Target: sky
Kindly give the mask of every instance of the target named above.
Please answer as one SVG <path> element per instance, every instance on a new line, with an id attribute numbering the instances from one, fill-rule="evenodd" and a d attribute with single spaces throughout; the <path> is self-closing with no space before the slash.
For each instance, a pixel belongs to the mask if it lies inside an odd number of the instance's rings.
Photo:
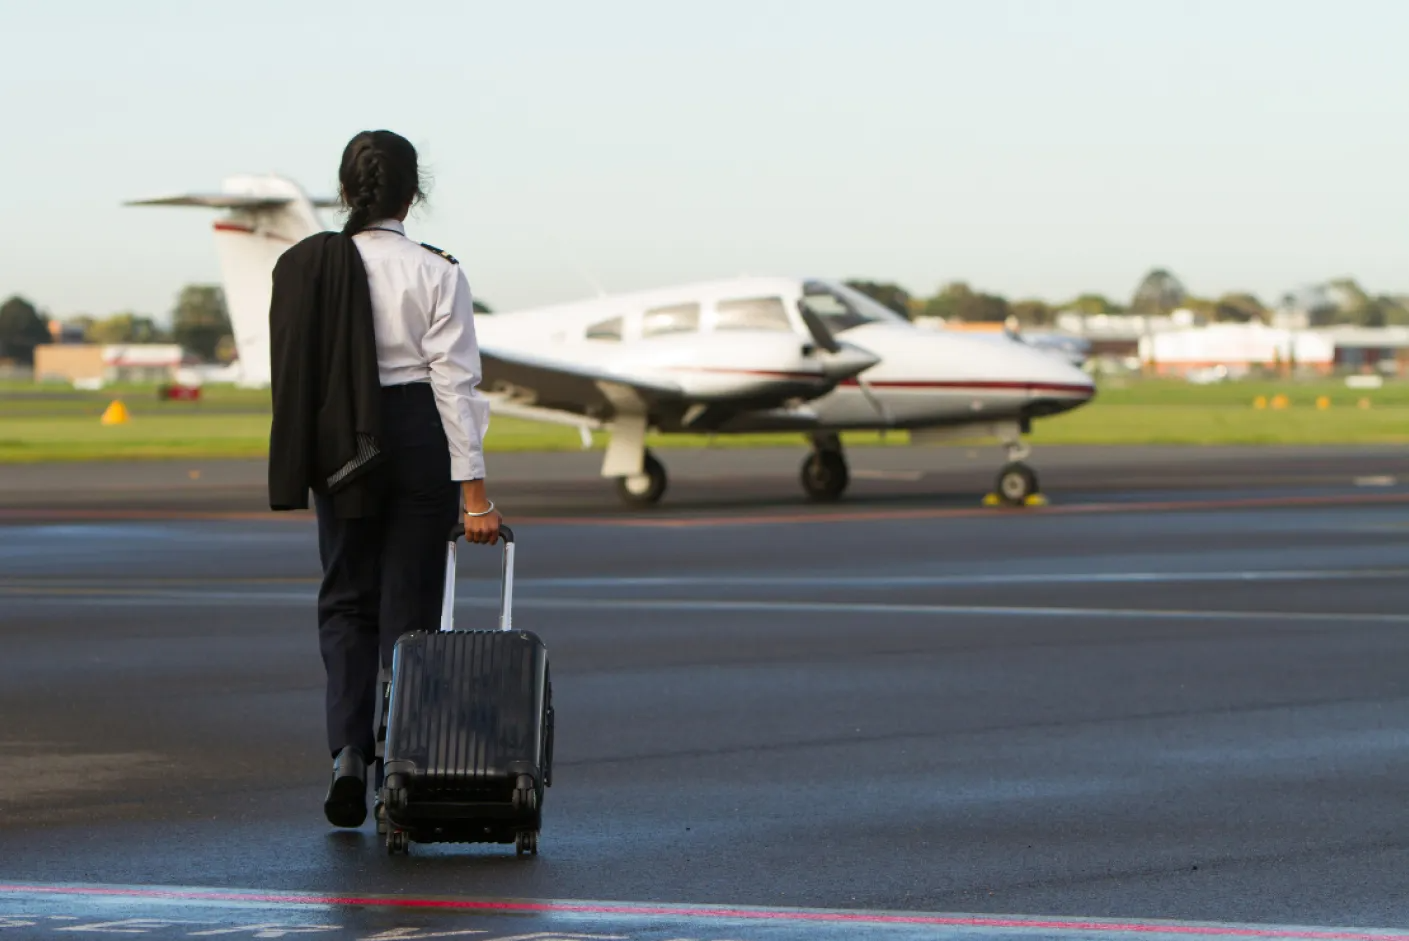
<path id="1" fill-rule="evenodd" d="M 1010 297 L 1062 301 L 1089 290 L 1126 301 L 1148 269 L 1165 266 L 1202 297 L 1249 289 L 1270 304 L 1288 289 L 1349 275 L 1373 292 L 1409 292 L 1409 59 L 1409 4 L 1394 0 L 709 0 L 536 0 L 403 4 L 357 0 L 209 0 L 41 3 L 0 0 L 0 297 L 19 293 L 57 317 L 133 310 L 165 320 L 182 285 L 219 280 L 208 210 L 122 207 L 124 199 L 216 189 L 229 174 L 279 172 L 319 195 L 333 195 L 341 148 L 360 129 L 389 127 L 413 141 L 432 180 L 428 203 L 407 220 L 410 234 L 456 255 L 479 298 L 499 310 L 700 279 L 771 273 L 891 280 L 920 295 L 956 279 Z"/>

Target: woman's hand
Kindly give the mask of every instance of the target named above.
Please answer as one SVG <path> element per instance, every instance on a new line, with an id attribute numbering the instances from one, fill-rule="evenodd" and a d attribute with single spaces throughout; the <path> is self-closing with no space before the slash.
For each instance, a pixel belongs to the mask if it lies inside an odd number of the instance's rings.
<path id="1" fill-rule="evenodd" d="M 502 516 L 495 510 L 489 509 L 492 505 L 486 494 L 483 480 L 464 482 L 462 485 L 465 511 L 464 524 L 466 540 L 471 543 L 493 545 L 498 541 Z M 483 515 L 471 515 L 482 513 L 486 510 L 491 510 Z"/>

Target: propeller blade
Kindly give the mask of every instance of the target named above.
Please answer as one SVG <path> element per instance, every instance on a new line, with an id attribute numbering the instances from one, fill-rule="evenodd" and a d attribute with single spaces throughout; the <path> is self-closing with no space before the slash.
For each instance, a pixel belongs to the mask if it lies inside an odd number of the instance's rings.
<path id="1" fill-rule="evenodd" d="M 818 347 L 829 353 L 836 353 L 840 351 L 841 346 L 818 315 L 804 304 L 799 304 L 799 311 L 802 318 Z"/>
<path id="2" fill-rule="evenodd" d="M 864 397 L 882 419 L 887 423 L 892 423 L 892 417 L 885 405 L 875 394 L 869 383 L 863 375 L 857 375 L 856 379 Z"/>

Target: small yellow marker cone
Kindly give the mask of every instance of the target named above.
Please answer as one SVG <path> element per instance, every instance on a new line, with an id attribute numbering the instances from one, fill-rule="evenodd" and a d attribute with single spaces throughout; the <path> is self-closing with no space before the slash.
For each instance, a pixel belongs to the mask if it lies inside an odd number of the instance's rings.
<path id="1" fill-rule="evenodd" d="M 127 423 L 130 419 L 130 415 L 124 404 L 119 400 L 113 400 L 102 415 L 100 420 L 103 425 L 115 425 Z"/>
<path id="2" fill-rule="evenodd" d="M 1325 396 L 1322 396 L 1317 398 L 1317 408 L 1321 410 L 1325 410 L 1329 408 L 1331 404 L 1329 397 Z"/>
<path id="3" fill-rule="evenodd" d="M 1267 406 L 1267 396 L 1258 395 L 1254 400 L 1253 404 L 1255 409 L 1265 409 Z"/>
<path id="4" fill-rule="evenodd" d="M 1047 506 L 1049 503 L 1048 499 L 1042 494 L 1032 494 L 1025 498 L 1024 503 L 1027 506 L 1032 507 Z"/>
<path id="5" fill-rule="evenodd" d="M 1358 403 L 1358 407 L 1362 409 L 1367 409 L 1371 408 L 1371 401 L 1367 398 L 1361 398 Z"/>
<path id="6" fill-rule="evenodd" d="M 1001 497 L 995 493 L 989 493 L 984 496 L 982 504 L 989 507 L 994 506 L 999 506 L 1002 502 Z"/>
<path id="7" fill-rule="evenodd" d="M 1287 396 L 1282 394 L 1278 394 L 1272 399 L 1271 403 L 1272 409 L 1285 409 L 1289 404 L 1289 400 Z"/>

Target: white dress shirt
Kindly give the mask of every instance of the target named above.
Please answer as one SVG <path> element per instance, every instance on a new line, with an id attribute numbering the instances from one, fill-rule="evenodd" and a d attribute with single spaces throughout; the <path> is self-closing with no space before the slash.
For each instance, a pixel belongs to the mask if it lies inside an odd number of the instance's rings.
<path id="1" fill-rule="evenodd" d="M 483 375 L 475 331 L 472 294 L 462 267 L 406 237 L 403 224 L 395 220 L 381 220 L 353 236 L 368 276 L 381 386 L 430 382 L 450 447 L 452 479 L 458 482 L 481 479 L 485 476 L 483 444 L 489 421 L 489 405 L 478 387 Z"/>

